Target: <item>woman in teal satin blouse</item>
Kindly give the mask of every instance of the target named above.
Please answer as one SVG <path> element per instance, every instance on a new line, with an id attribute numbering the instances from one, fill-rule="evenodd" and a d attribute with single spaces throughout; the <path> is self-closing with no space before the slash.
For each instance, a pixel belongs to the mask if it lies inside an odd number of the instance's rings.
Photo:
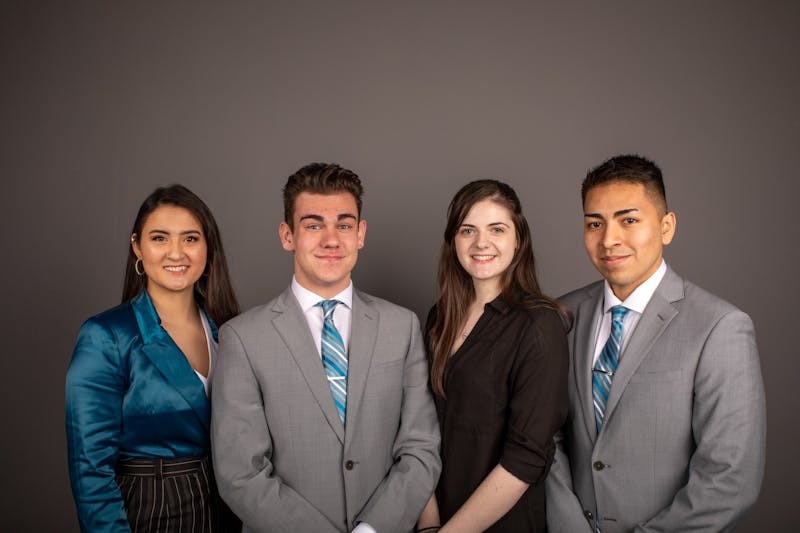
<path id="1" fill-rule="evenodd" d="M 70 478 L 81 530 L 94 532 L 165 531 L 234 531 L 241 527 L 218 496 L 208 459 L 210 407 L 208 393 L 219 324 L 239 313 L 216 222 L 204 202 L 182 185 L 158 188 L 142 203 L 132 229 L 121 305 L 88 319 L 81 327 L 66 379 L 66 424 Z"/>

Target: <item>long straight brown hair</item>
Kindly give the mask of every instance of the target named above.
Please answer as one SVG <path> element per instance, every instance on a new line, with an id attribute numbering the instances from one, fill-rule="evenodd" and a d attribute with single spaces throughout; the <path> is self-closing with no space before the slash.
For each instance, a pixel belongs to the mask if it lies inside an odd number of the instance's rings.
<path id="1" fill-rule="evenodd" d="M 207 205 L 196 195 L 187 188 L 177 183 L 166 187 L 159 187 L 144 200 L 138 212 L 130 234 L 138 243 L 141 238 L 141 232 L 146 220 L 155 209 L 162 205 L 170 205 L 187 209 L 200 222 L 207 245 L 206 269 L 195 285 L 194 290 L 195 299 L 203 304 L 214 322 L 218 326 L 239 313 L 239 305 L 232 286 L 219 230 L 213 215 Z M 123 303 L 133 300 L 146 286 L 147 274 L 138 275 L 135 269 L 136 258 L 129 241 L 122 296 Z"/>
<path id="2" fill-rule="evenodd" d="M 430 377 L 433 392 L 441 397 L 446 397 L 443 384 L 445 366 L 453 346 L 466 319 L 467 311 L 475 296 L 472 279 L 459 262 L 455 247 L 455 236 L 471 208 L 480 201 L 488 199 L 508 209 L 516 232 L 517 248 L 510 264 L 501 277 L 501 297 L 509 306 L 526 308 L 549 307 L 567 317 L 557 303 L 542 293 L 537 278 L 530 230 L 515 191 L 508 185 L 497 180 L 486 179 L 470 182 L 458 191 L 448 207 L 444 241 L 441 246 L 437 277 L 438 287 L 438 297 L 432 322 L 428 323 L 425 335 L 425 341 L 430 363 Z"/>

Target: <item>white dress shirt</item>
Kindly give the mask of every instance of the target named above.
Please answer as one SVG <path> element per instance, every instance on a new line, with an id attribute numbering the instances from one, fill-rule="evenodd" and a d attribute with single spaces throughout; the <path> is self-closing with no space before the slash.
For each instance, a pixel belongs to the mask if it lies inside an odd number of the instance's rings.
<path id="1" fill-rule="evenodd" d="M 206 338 L 209 358 L 208 375 L 206 376 L 203 375 L 195 369 L 195 373 L 203 384 L 207 397 L 210 397 L 210 385 L 218 344 L 214 339 L 208 320 L 204 313 L 198 309 Z"/>
<path id="2" fill-rule="evenodd" d="M 305 316 L 317 350 L 321 358 L 321 336 L 323 327 L 324 315 L 322 307 L 316 304 L 326 299 L 303 287 L 293 278 L 291 286 L 293 294 L 299 303 L 301 309 Z M 353 286 L 352 281 L 345 289 L 330 299 L 340 301 L 344 305 L 337 305 L 333 313 L 334 324 L 344 343 L 345 349 L 349 350 L 352 310 Z"/>
<path id="3" fill-rule="evenodd" d="M 316 304 L 326 299 L 301 286 L 293 275 L 291 287 L 293 293 L 306 319 L 316 347 L 321 358 L 321 338 L 324 321 L 324 313 L 322 307 Z M 343 304 L 336 306 L 333 312 L 334 325 L 342 338 L 345 348 L 349 351 L 352 311 L 353 287 L 352 280 L 349 285 L 341 292 L 329 299 L 337 300 Z M 361 522 L 353 529 L 351 533 L 377 533 L 375 529 L 365 522 Z"/>
<path id="4" fill-rule="evenodd" d="M 625 347 L 642 314 L 668 269 L 663 258 L 661 264 L 653 274 L 633 291 L 624 302 L 615 296 L 607 280 L 604 283 L 604 294 L 603 311 L 598 324 L 592 363 L 594 366 L 611 332 L 611 308 L 621 304 L 629 310 L 623 320 L 622 327 L 622 340 L 620 350 L 620 356 L 624 351 Z"/>

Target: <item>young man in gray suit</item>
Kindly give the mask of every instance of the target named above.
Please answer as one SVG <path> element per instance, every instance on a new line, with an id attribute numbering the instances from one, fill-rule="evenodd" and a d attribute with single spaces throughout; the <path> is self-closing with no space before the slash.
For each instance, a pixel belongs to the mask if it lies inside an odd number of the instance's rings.
<path id="1" fill-rule="evenodd" d="M 731 531 L 757 499 L 764 469 L 765 439 L 765 400 L 753 326 L 749 317 L 732 305 L 686 281 L 668 267 L 662 257 L 663 246 L 671 243 L 677 218 L 668 210 L 661 172 L 653 162 L 637 156 L 617 156 L 590 171 L 583 183 L 584 244 L 591 261 L 605 279 L 572 292 L 560 299 L 574 313 L 574 324 L 569 336 L 571 358 L 569 380 L 571 414 L 557 443 L 556 459 L 546 483 L 549 531 L 554 532 L 642 532 Z"/>
<path id="2" fill-rule="evenodd" d="M 353 289 L 350 275 L 364 242 L 367 224 L 361 217 L 362 186 L 357 175 L 337 165 L 316 163 L 301 168 L 289 178 L 284 189 L 285 218 L 278 230 L 283 249 L 294 253 L 294 277 L 289 288 L 268 304 L 253 309 L 226 323 L 220 330 L 220 347 L 212 391 L 212 442 L 214 465 L 221 496 L 244 522 L 244 531 L 305 533 L 344 532 L 410 532 L 433 490 L 440 474 L 439 432 L 435 409 L 429 390 L 427 365 L 417 318 L 411 311 Z"/>

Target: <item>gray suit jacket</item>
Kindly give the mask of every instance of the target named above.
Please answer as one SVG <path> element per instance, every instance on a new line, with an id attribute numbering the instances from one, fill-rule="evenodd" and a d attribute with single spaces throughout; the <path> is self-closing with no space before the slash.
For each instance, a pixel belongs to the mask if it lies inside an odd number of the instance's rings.
<path id="1" fill-rule="evenodd" d="M 290 288 L 274 300 L 232 319 L 220 329 L 220 347 L 212 388 L 212 450 L 217 483 L 222 497 L 244 522 L 244 531 L 313 533 L 351 530 L 356 522 L 366 521 L 380 533 L 410 531 L 437 483 L 440 470 L 438 421 L 428 386 L 427 366 L 417 318 L 411 311 L 354 290 L 349 361 L 346 429 L 339 420 L 324 371 L 305 318 Z"/>
<path id="2" fill-rule="evenodd" d="M 564 296 L 561 300 L 576 315 L 569 337 L 571 359 L 569 379 L 570 416 L 557 440 L 556 459 L 546 483 L 549 531 L 571 533 L 592 531 L 596 517 L 603 533 L 629 532 L 730 531 L 757 499 L 764 470 L 766 413 L 765 400 L 753 326 L 749 316 L 668 270 L 624 348 L 609 394 L 603 427 L 597 435 L 593 412 L 591 360 L 603 298 L 603 282 L 598 282 Z"/>

